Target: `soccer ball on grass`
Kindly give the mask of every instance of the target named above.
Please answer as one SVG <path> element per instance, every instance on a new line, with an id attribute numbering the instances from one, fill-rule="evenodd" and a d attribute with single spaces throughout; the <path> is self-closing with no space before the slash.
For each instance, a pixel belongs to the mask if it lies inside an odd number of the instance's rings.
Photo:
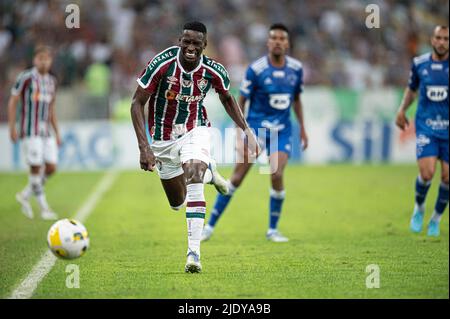
<path id="1" fill-rule="evenodd" d="M 89 238 L 88 233 L 84 225 L 73 219 L 62 219 L 53 224 L 49 230 L 47 236 L 47 242 L 50 250 L 58 257 L 65 259 L 72 259 L 77 258 L 83 255 L 89 247 Z"/>

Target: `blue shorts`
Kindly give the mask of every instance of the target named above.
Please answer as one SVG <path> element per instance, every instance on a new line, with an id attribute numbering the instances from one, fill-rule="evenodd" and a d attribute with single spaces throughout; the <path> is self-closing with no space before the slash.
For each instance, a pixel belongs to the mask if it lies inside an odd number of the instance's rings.
<path id="1" fill-rule="evenodd" d="M 283 152 L 290 156 L 292 148 L 292 136 L 290 127 L 278 131 L 276 130 L 271 130 L 264 128 L 259 125 L 251 125 L 255 123 L 249 123 L 251 129 L 253 129 L 256 135 L 261 146 L 266 149 L 266 154 L 269 156 L 274 153 L 279 152 Z"/>
<path id="2" fill-rule="evenodd" d="M 446 161 L 444 162 L 449 163 L 449 147 L 448 140 L 435 137 L 431 135 L 425 133 L 417 132 L 416 135 L 416 153 L 417 159 L 428 157 L 436 157 L 441 160 Z"/>

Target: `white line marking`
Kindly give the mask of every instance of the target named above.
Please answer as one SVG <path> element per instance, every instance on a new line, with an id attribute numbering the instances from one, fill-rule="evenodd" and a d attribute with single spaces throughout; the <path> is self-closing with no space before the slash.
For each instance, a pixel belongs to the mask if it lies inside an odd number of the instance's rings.
<path id="1" fill-rule="evenodd" d="M 57 259 L 48 249 L 42 256 L 38 263 L 36 264 L 28 275 L 12 293 L 8 299 L 27 299 L 31 298 L 38 285 L 42 280 L 50 271 L 54 265 Z M 103 177 L 96 186 L 93 192 L 78 210 L 75 215 L 74 219 L 84 222 L 96 206 L 98 202 L 113 184 L 118 174 L 116 171 L 108 171 Z"/>

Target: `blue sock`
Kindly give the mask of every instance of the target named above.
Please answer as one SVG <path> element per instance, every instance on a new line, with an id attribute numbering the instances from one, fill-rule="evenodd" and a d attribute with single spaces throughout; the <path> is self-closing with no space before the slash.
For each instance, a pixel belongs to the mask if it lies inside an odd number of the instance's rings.
<path id="1" fill-rule="evenodd" d="M 280 191 L 277 191 L 273 189 L 271 189 L 270 194 L 270 216 L 269 229 L 273 230 L 277 228 L 277 224 L 279 220 L 281 213 L 282 206 L 285 196 L 285 192 L 284 190 Z"/>
<path id="2" fill-rule="evenodd" d="M 423 207 L 426 197 L 428 191 L 431 185 L 431 181 L 426 182 L 422 179 L 420 175 L 419 175 L 416 180 L 415 189 L 415 201 L 421 211 L 423 211 Z"/>
<path id="3" fill-rule="evenodd" d="M 214 227 L 216 224 L 218 220 L 228 205 L 236 188 L 236 187 L 229 182 L 229 194 L 226 195 L 218 194 L 215 202 L 214 207 L 211 212 L 210 218 L 208 222 L 208 226 Z"/>
<path id="4" fill-rule="evenodd" d="M 435 212 L 438 214 L 442 215 L 448 203 L 449 199 L 449 184 L 447 184 L 441 183 L 439 188 L 437 200 L 435 206 Z"/>

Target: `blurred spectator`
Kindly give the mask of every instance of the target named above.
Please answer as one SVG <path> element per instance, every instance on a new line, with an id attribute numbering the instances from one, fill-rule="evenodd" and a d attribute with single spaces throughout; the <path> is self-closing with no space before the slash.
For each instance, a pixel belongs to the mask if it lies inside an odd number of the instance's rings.
<path id="1" fill-rule="evenodd" d="M 44 43 L 55 48 L 55 58 L 53 70 L 61 87 L 78 86 L 85 80 L 96 82 L 96 75 L 105 74 L 105 65 L 111 74 L 102 78 L 108 78 L 108 85 L 96 83 L 103 88 L 102 93 L 114 92 L 116 101 L 129 95 L 136 85 L 135 78 L 155 53 L 177 42 L 182 25 L 188 20 L 197 19 L 203 21 L 208 27 L 208 46 L 205 52 L 224 64 L 229 69 L 233 87 L 238 86 L 248 63 L 266 52 L 267 28 L 274 22 L 284 22 L 291 30 L 291 54 L 303 61 L 305 72 L 305 82 L 309 85 L 327 85 L 360 89 L 384 86 L 404 86 L 409 69 L 410 58 L 429 49 L 430 32 L 435 24 L 448 24 L 449 3 L 445 0 L 400 1 L 396 0 L 323 0 L 319 1 L 293 0 L 266 1 L 260 0 L 225 0 L 221 1 L 199 0 L 79 0 L 74 2 L 80 6 L 81 21 L 79 30 L 65 28 L 66 6 L 75 1 L 65 0 L 1 0 L 0 8 L 0 105 L 4 106 L 11 86 L 18 71 L 31 65 L 32 50 L 37 44 Z M 365 8 L 370 2 L 379 5 L 381 12 L 381 29 L 366 29 L 365 24 L 366 15 Z M 5 120 L 5 107 L 0 107 L 0 120 Z"/>

